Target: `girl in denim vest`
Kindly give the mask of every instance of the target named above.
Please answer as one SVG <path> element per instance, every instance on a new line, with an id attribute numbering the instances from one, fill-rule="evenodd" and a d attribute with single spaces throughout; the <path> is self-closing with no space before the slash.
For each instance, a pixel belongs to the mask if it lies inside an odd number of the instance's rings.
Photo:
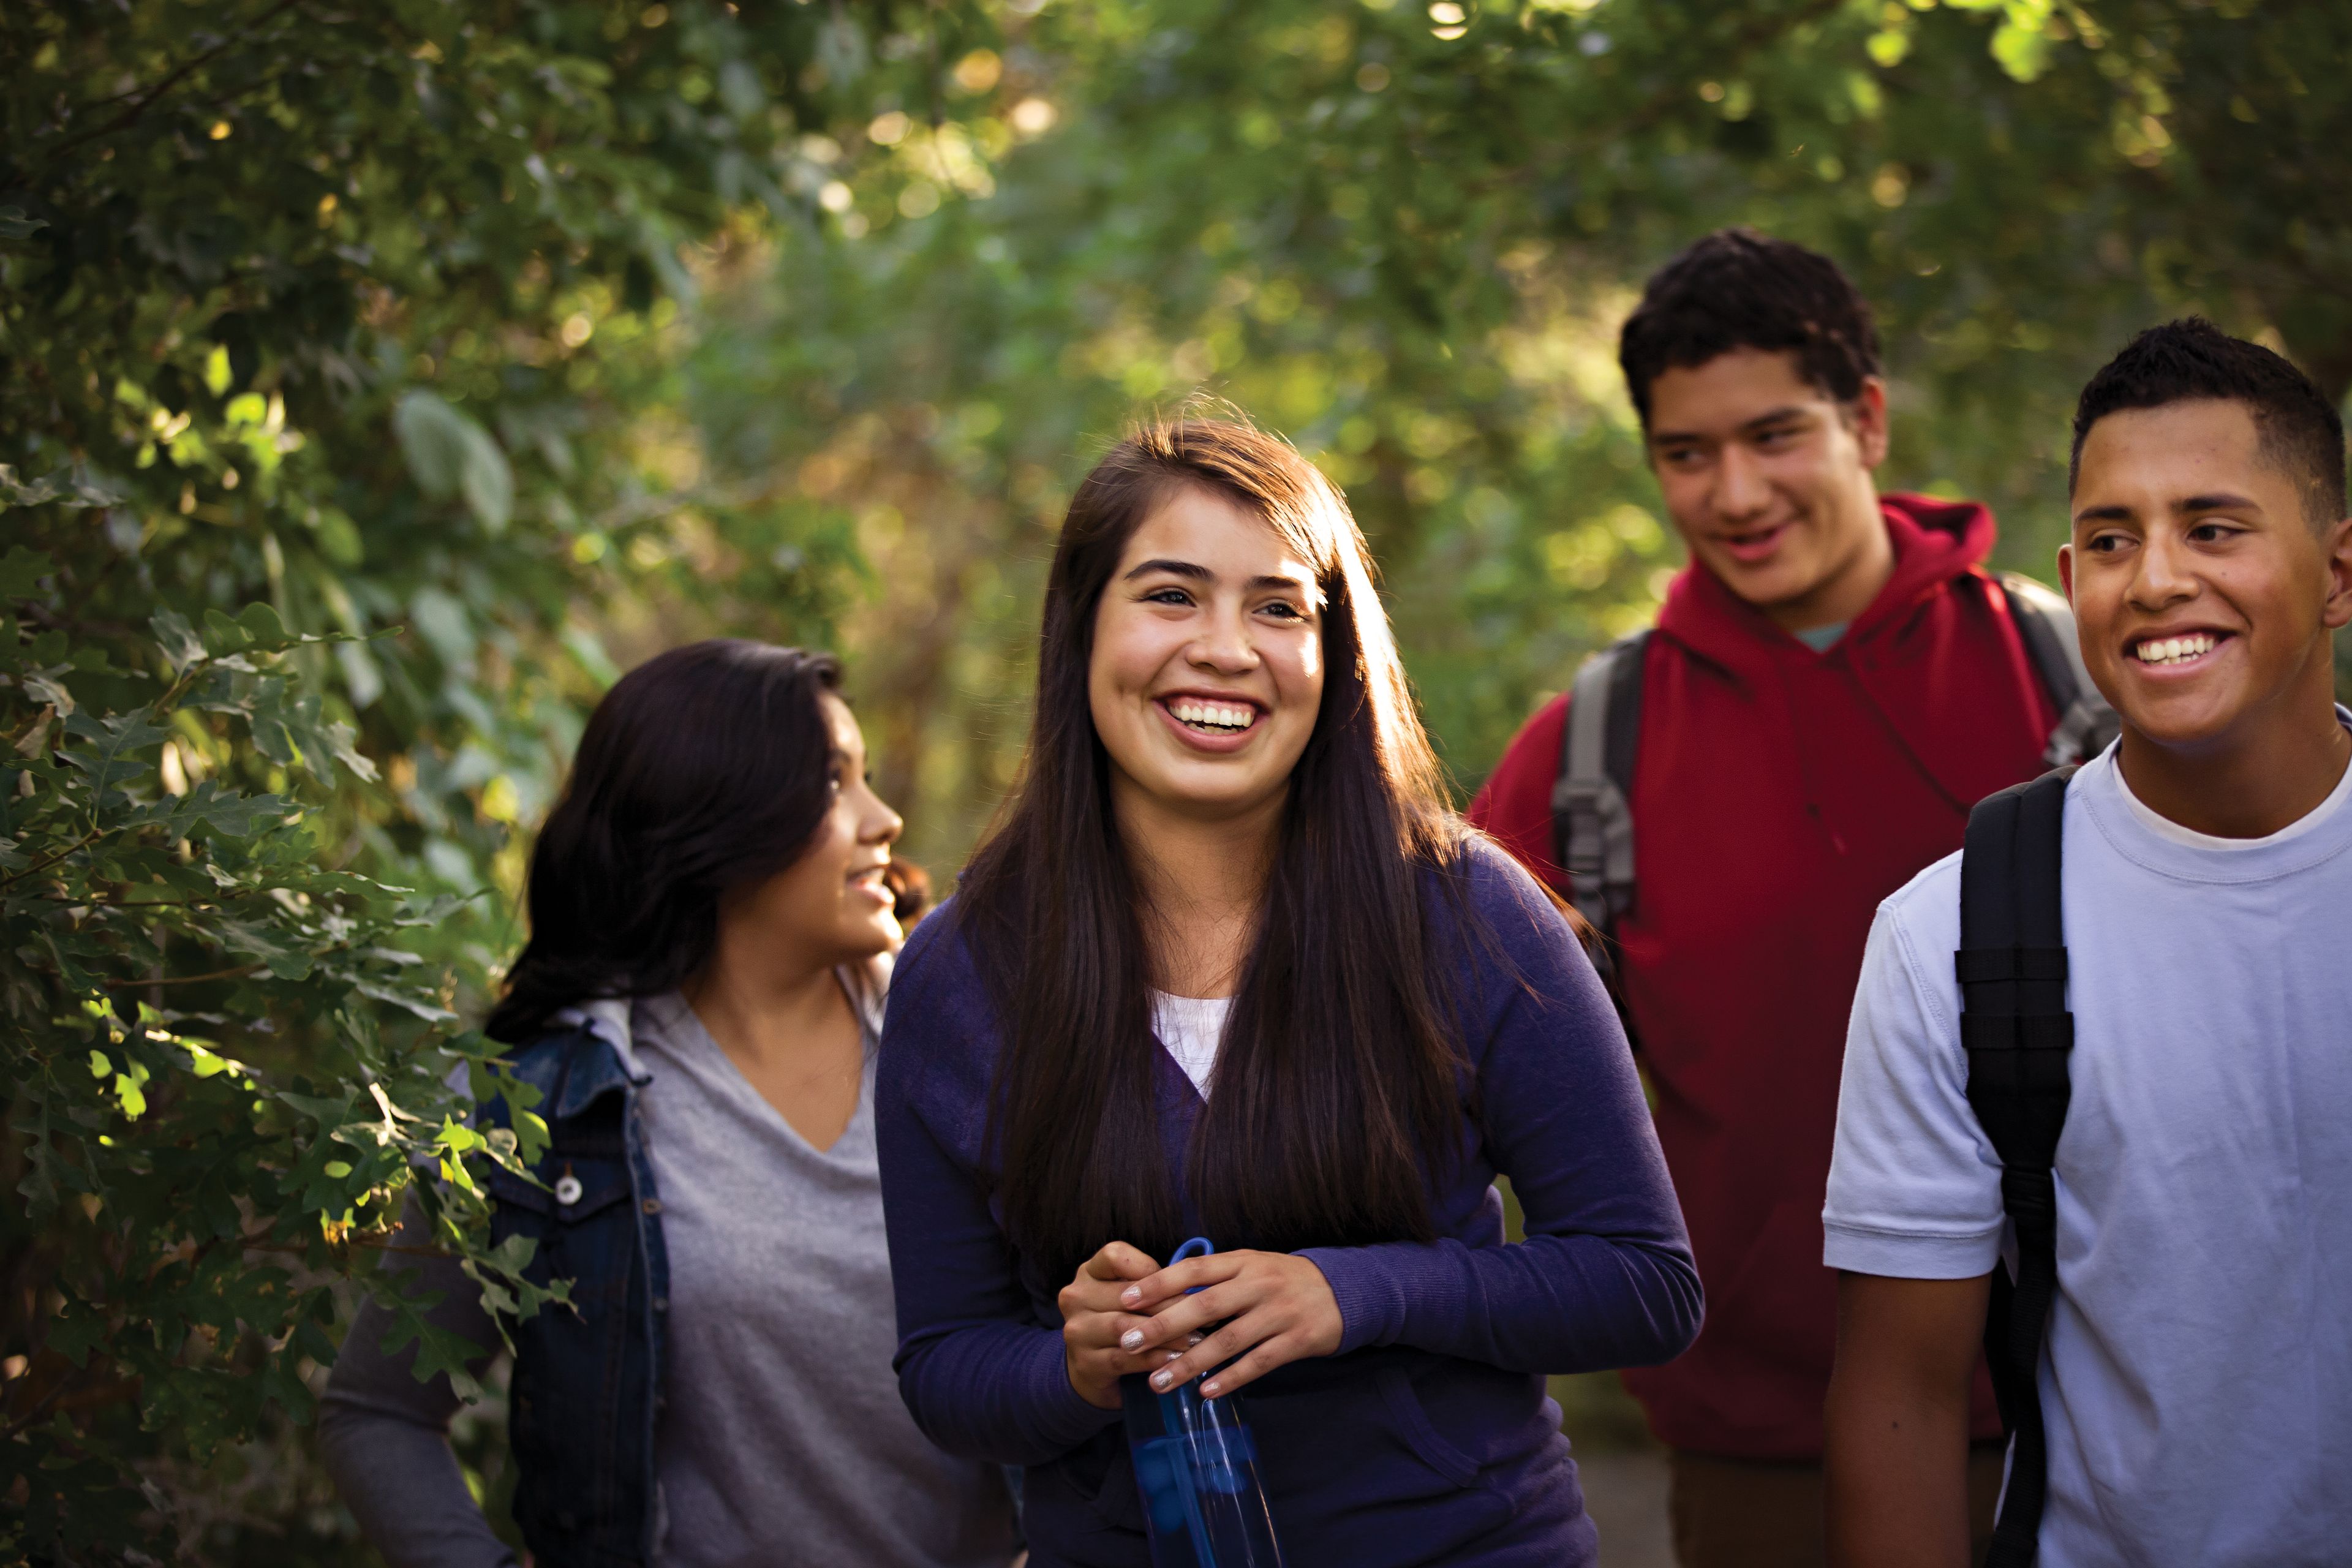
<path id="1" fill-rule="evenodd" d="M 551 1139 L 535 1184 L 498 1182 L 497 1235 L 530 1237 L 537 1276 L 572 1281 L 571 1301 L 515 1325 L 509 1432 L 516 1470 L 513 1519 L 540 1568 L 593 1563 L 702 1568 L 790 1562 L 1002 1568 L 1014 1554 L 1011 1499 L 995 1467 L 943 1454 L 918 1432 L 897 1394 L 873 1113 L 874 1047 L 890 957 L 902 937 L 887 870 L 901 821 L 866 785 L 863 742 L 830 658 L 754 643 L 714 640 L 664 653 L 619 681 L 589 720 L 569 785 L 537 843 L 530 875 L 530 938 L 487 1026 L 541 1099 Z M 477 1508 L 446 1436 L 459 1399 L 446 1374 L 417 1382 L 411 1348 L 387 1349 L 383 1313 L 362 1312 L 334 1372 L 320 1424 L 328 1461 L 345 1500 L 393 1568 L 495 1568 L 516 1561 Z M 477 1289 L 449 1260 L 435 1258 L 414 1287 L 443 1293 L 438 1325 L 482 1348 L 498 1342 Z"/>

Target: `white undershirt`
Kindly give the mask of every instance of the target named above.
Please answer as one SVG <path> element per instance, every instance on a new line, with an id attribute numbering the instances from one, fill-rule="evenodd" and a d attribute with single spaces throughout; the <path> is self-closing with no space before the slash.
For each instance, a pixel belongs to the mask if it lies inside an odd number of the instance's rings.
<path id="1" fill-rule="evenodd" d="M 1151 994 L 1152 1026 L 1157 1039 L 1185 1073 L 1202 1097 L 1205 1100 L 1232 1001 L 1232 997 L 1197 998 L 1176 995 L 1154 990 Z"/>
<path id="2" fill-rule="evenodd" d="M 2257 838 L 2235 838 L 2210 835 L 2189 829 L 2164 816 L 2142 801 L 2132 790 L 2118 765 L 2116 774 L 2122 800 L 2136 820 L 2156 836 L 2193 848 L 2230 851 L 2250 850 L 2277 845 L 2302 836 L 2329 819 L 2352 795 L 2352 767 L 2347 767 L 2327 796 L 2311 811 L 2275 833 Z M 2337 715 L 2352 729 L 2352 721 L 2340 707 Z"/>

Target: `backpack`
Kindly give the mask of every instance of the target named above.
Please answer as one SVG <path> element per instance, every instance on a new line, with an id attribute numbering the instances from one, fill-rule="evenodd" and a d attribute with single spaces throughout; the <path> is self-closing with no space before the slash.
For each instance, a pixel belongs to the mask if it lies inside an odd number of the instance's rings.
<path id="1" fill-rule="evenodd" d="M 1616 925 L 1634 906 L 1636 891 L 1634 826 L 1629 805 L 1639 737 L 1644 656 L 1651 632 L 1646 628 L 1619 640 L 1588 658 L 1573 683 L 1551 803 L 1555 863 L 1570 874 L 1570 899 L 1601 937 L 1613 937 Z M 2082 659 L 2071 609 L 2063 596 L 2028 577 L 2005 572 L 1996 578 L 2037 675 L 2060 715 L 2042 759 L 2052 767 L 2078 763 L 2098 753 L 2116 733 L 2117 718 L 2093 684 Z M 1602 962 L 1606 943 L 1595 942 L 1596 962 Z"/>
<path id="2" fill-rule="evenodd" d="M 1969 1064 L 1967 1091 L 1971 1109 L 2002 1162 L 2002 1207 L 2015 1228 L 2018 1259 L 2014 1277 L 1995 1267 L 1983 1342 L 2004 1427 L 2013 1440 L 2008 1479 L 1986 1568 L 2031 1568 L 2048 1487 L 2046 1435 L 2036 1385 L 2046 1321 L 2056 1292 L 2054 1156 L 2069 1106 L 2073 1020 L 2066 1005 L 2066 952 L 2063 939 L 2060 876 L 2063 799 L 2074 765 L 1990 795 L 1971 811 L 1961 860 L 1960 943 L 1954 963 L 1963 999 L 1959 1028 Z"/>

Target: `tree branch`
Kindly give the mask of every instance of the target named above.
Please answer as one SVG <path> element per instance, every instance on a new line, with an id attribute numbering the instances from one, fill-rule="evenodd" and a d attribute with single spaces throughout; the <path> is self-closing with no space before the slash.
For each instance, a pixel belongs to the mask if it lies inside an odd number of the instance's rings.
<path id="1" fill-rule="evenodd" d="M 4 879 L 0 879 L 0 889 L 5 889 L 23 879 L 46 870 L 82 849 L 102 836 L 103 829 L 94 828 L 79 840 L 40 861 Z"/>
<path id="2" fill-rule="evenodd" d="M 282 0 L 276 5 L 239 31 L 228 35 L 211 48 L 199 53 L 159 79 L 153 86 L 138 94 L 125 111 L 99 128 L 70 138 L 48 149 L 44 166 L 54 164 L 64 153 L 90 142 L 107 137 L 131 125 L 168 91 L 215 58 L 245 40 L 283 14 L 298 5 L 301 0 Z"/>
<path id="3" fill-rule="evenodd" d="M 245 977 L 267 967 L 262 962 L 244 965 L 204 973 L 157 978 L 139 978 L 102 982 L 110 989 L 137 989 L 145 987 L 199 983 Z"/>

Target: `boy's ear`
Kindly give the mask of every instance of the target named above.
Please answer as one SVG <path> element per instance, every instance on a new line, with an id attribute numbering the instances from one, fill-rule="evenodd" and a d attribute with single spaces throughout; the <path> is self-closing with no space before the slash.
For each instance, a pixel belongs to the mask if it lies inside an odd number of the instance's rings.
<path id="1" fill-rule="evenodd" d="M 1885 461 L 1890 445 L 1885 380 L 1876 376 L 1864 377 L 1859 395 L 1848 405 L 1848 418 L 1855 436 L 1864 467 L 1874 470 Z"/>
<path id="2" fill-rule="evenodd" d="M 2332 631 L 2352 623 L 2352 516 L 2337 521 L 2324 537 L 2329 570 L 2329 592 L 2323 613 L 2323 624 Z"/>
<path id="3" fill-rule="evenodd" d="M 2056 558 L 2058 577 L 2061 589 L 2070 606 L 2074 603 L 2072 580 L 2073 567 L 2073 557 L 2071 542 L 2060 544 Z"/>

